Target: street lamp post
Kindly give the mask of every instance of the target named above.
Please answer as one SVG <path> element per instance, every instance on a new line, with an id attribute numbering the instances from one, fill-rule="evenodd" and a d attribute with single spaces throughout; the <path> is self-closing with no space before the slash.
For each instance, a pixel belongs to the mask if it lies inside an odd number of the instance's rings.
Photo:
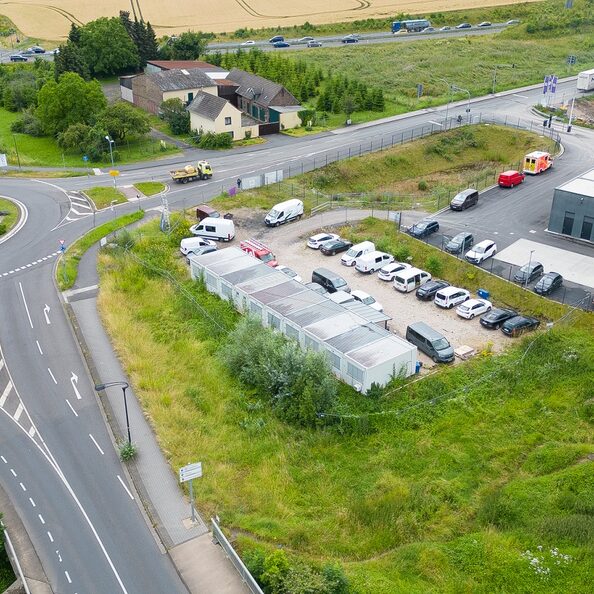
<path id="1" fill-rule="evenodd" d="M 111 139 L 109 135 L 106 135 L 105 138 L 108 141 L 109 147 L 112 170 L 116 169 L 115 168 L 113 154 L 112 145 L 116 142 L 112 139 Z M 116 188 L 116 178 L 114 174 L 113 177 L 114 188 Z"/>
<path id="2" fill-rule="evenodd" d="M 467 93 L 468 95 L 467 110 L 466 108 L 467 114 L 468 123 L 470 123 L 470 103 L 471 95 L 469 90 L 459 87 L 455 85 L 451 85 L 451 89 L 454 90 Z"/>
<path id="3" fill-rule="evenodd" d="M 451 96 L 452 86 L 446 79 L 439 77 L 434 77 L 438 80 L 439 80 L 447 85 L 448 89 L 448 101 L 446 104 L 445 125 L 445 129 L 447 130 L 448 119 L 449 105 L 451 101 Z"/>
<path id="4" fill-rule="evenodd" d="M 121 386 L 123 391 L 123 395 L 125 411 L 126 423 L 128 440 L 128 444 L 131 445 L 131 438 L 129 418 L 128 411 L 127 403 L 126 390 L 129 386 L 128 382 L 122 381 L 116 381 L 112 382 L 108 382 L 103 384 L 99 384 L 95 385 L 95 391 L 102 391 L 110 387 L 117 386 Z"/>
<path id="5" fill-rule="evenodd" d="M 524 288 L 526 288 L 528 283 L 528 280 L 530 272 L 532 257 L 533 254 L 535 250 L 530 250 L 530 256 L 529 260 L 528 267 L 524 284 Z"/>

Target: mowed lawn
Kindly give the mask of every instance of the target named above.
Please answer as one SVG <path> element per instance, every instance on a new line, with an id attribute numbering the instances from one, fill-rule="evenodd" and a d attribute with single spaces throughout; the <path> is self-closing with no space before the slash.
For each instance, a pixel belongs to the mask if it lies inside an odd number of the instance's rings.
<path id="1" fill-rule="evenodd" d="M 594 405 L 589 387 L 594 368 L 594 340 L 591 332 L 569 323 L 539 337 L 526 351 L 538 333 L 512 346 L 509 353 L 495 357 L 485 353 L 465 365 L 442 368 L 439 373 L 376 401 L 361 395 L 341 400 L 345 415 L 332 429 L 316 430 L 299 429 L 278 421 L 220 362 L 216 352 L 226 338 L 219 326 L 234 323 L 230 306 L 203 292 L 187 279 L 187 267 L 176 254 L 180 237 L 169 238 L 158 231 L 158 221 L 144 226 L 134 249 L 150 270 L 120 252 L 100 255 L 101 285 L 99 308 L 120 357 L 174 471 L 191 460 L 201 460 L 205 468 L 196 502 L 205 517 L 217 513 L 226 529 L 236 530 L 238 547 L 245 551 L 256 543 L 271 549 L 283 546 L 288 554 L 311 562 L 341 562 L 359 594 L 401 594 L 436 592 L 577 593 L 588 591 L 594 566 L 594 473 L 592 468 Z M 155 267 L 167 270 L 193 295 L 195 301 L 186 302 L 181 290 L 155 274 Z M 535 553 L 550 573 L 543 579 L 530 560 Z M 556 550 L 565 557 L 557 564 Z M 358 416 L 366 409 L 375 414 Z"/>

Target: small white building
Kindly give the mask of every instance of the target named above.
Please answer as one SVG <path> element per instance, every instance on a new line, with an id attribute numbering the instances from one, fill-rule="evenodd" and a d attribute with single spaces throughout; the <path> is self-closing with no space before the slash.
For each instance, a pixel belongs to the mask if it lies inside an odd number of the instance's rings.
<path id="1" fill-rule="evenodd" d="M 232 301 L 238 310 L 256 317 L 265 326 L 271 327 L 298 341 L 302 347 L 326 353 L 333 371 L 340 379 L 361 391 L 367 391 L 373 382 L 384 386 L 396 374 L 413 375 L 417 358 L 417 347 L 384 329 L 388 316 L 363 304 L 338 304 L 286 276 L 235 247 L 231 247 L 200 256 L 191 256 L 190 261 L 192 279 L 202 278 L 208 290 L 226 300 Z"/>

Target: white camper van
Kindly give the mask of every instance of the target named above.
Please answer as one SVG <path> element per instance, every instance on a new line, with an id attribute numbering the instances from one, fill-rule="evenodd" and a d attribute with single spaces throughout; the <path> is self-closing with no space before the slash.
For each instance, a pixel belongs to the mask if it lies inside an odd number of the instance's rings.
<path id="1" fill-rule="evenodd" d="M 296 219 L 300 219 L 303 214 L 304 210 L 302 201 L 297 199 L 292 199 L 275 205 L 265 217 L 265 224 L 268 226 L 278 226 L 280 225 Z"/>
<path id="2" fill-rule="evenodd" d="M 594 69 L 590 69 L 592 70 L 583 71 L 578 74 L 577 81 L 577 91 L 589 91 L 594 89 Z"/>
<path id="3" fill-rule="evenodd" d="M 356 259 L 368 253 L 375 251 L 375 246 L 373 242 L 369 241 L 365 241 L 354 245 L 341 257 L 341 264 L 348 266 L 354 266 L 356 263 Z"/>
<path id="4" fill-rule="evenodd" d="M 222 218 L 215 218 L 207 217 L 195 225 L 190 228 L 190 232 L 194 235 L 200 237 L 222 241 L 229 241 L 233 239 L 235 235 L 235 230 L 233 220 Z"/>
<path id="5" fill-rule="evenodd" d="M 401 270 L 394 277 L 394 288 L 399 291 L 407 293 L 411 292 L 431 279 L 431 274 L 425 271 L 413 267 Z"/>
<path id="6" fill-rule="evenodd" d="M 210 245 L 214 246 L 215 242 L 211 240 L 205 239 L 200 237 L 183 238 L 180 243 L 180 251 L 182 255 L 186 255 L 193 250 L 197 248 Z"/>

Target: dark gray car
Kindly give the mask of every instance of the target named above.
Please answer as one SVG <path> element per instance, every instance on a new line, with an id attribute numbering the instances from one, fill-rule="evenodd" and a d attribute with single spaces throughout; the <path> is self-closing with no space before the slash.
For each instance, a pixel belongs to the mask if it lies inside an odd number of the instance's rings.
<path id="1" fill-rule="evenodd" d="M 562 275 L 556 272 L 549 272 L 542 276 L 539 280 L 534 287 L 534 291 L 538 294 L 543 295 L 548 295 L 557 289 L 561 287 L 563 283 L 563 279 Z"/>
<path id="2" fill-rule="evenodd" d="M 472 246 L 474 242 L 474 238 L 472 234 L 467 232 L 461 232 L 452 238 L 445 246 L 445 250 L 450 253 L 456 254 L 458 253 L 465 252 Z"/>
<path id="3" fill-rule="evenodd" d="M 514 282 L 521 284 L 525 284 L 529 283 L 543 275 L 544 271 L 543 265 L 539 262 L 533 261 L 523 266 L 515 273 L 513 278 Z"/>

